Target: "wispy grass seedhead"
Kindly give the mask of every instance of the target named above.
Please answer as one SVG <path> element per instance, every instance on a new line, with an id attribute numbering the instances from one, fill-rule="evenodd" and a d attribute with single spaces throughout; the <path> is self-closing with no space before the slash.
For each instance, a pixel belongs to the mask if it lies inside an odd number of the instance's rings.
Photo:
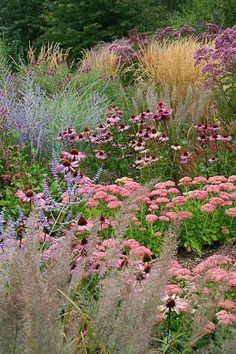
<path id="1" fill-rule="evenodd" d="M 118 76 L 121 67 L 120 63 L 119 58 L 115 52 L 110 50 L 106 47 L 102 47 L 96 50 L 85 51 L 84 54 L 83 58 L 80 65 L 80 69 L 78 69 L 82 72 L 93 71 L 98 72 L 106 78 L 114 78 Z"/>
<path id="2" fill-rule="evenodd" d="M 53 264 L 53 269 L 46 268 L 46 271 L 42 271 L 41 254 L 38 243 L 38 236 L 40 232 L 38 221 L 33 214 L 26 223 L 26 233 L 24 239 L 24 244 L 20 248 L 18 243 L 13 240 L 8 239 L 8 242 L 12 242 L 12 246 L 7 246 L 0 258 L 0 270 L 1 274 L 0 291 L 0 310 L 1 314 L 0 319 L 0 353 L 39 353 L 43 354 L 52 353 L 63 353 L 63 339 L 62 330 L 60 322 L 60 313 L 63 307 L 65 300 L 58 291 L 58 287 L 61 287 L 64 292 L 66 292 L 66 277 L 68 280 L 68 275 L 69 263 L 66 256 L 68 248 L 68 243 L 63 246 L 59 252 L 58 257 L 55 258 L 57 262 Z"/>
<path id="3" fill-rule="evenodd" d="M 29 46 L 29 51 L 28 49 L 27 55 L 28 61 L 30 65 L 43 64 L 47 66 L 48 68 L 53 69 L 57 67 L 57 66 L 61 64 L 66 63 L 69 53 L 69 49 L 65 52 L 60 48 L 60 44 L 58 43 L 52 44 L 54 43 L 48 43 L 47 45 L 43 45 L 40 49 L 39 53 L 37 54 L 36 55 L 36 50 L 31 46 Z"/>
<path id="4" fill-rule="evenodd" d="M 203 78 L 201 74 L 201 68 L 194 66 L 194 55 L 199 46 L 199 44 L 193 39 L 185 39 L 170 43 L 159 44 L 156 40 L 142 50 L 139 56 L 139 67 L 136 74 L 138 81 L 145 79 L 151 83 L 162 88 L 167 85 L 171 88 L 176 87 L 176 100 L 180 100 L 184 98 L 189 85 L 195 86 L 196 87 L 203 82 Z"/>
<path id="5" fill-rule="evenodd" d="M 156 314 L 157 306 L 161 304 L 161 299 L 164 293 L 164 289 L 168 282 L 169 278 L 168 270 L 171 262 L 175 256 L 177 245 L 177 234 L 172 231 L 167 234 L 163 244 L 162 253 L 158 262 L 154 263 L 151 271 L 148 277 L 144 280 L 135 280 L 134 270 L 135 268 L 135 261 L 130 263 L 129 266 L 122 271 L 113 271 L 102 284 L 101 294 L 97 304 L 95 319 L 95 332 L 100 343 L 103 343 L 110 352 L 115 354 L 128 353 L 146 354 L 152 345 L 153 328 L 156 324 Z"/>

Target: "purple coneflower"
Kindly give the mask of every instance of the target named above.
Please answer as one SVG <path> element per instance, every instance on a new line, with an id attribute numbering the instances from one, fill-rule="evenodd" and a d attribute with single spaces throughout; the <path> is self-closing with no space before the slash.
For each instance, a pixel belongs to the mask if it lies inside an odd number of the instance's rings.
<path id="1" fill-rule="evenodd" d="M 97 159 L 101 160 L 105 160 L 107 157 L 107 155 L 104 150 L 95 150 L 96 154 L 97 155 L 95 155 Z"/>
<path id="2" fill-rule="evenodd" d="M 77 161 L 79 162 L 85 159 L 86 157 L 87 156 L 83 153 L 79 151 L 75 148 L 73 148 L 69 151 L 71 152 L 66 152 L 64 151 L 60 154 L 66 159 L 68 159 L 72 161 Z"/>
<path id="3" fill-rule="evenodd" d="M 171 145 L 171 149 L 175 150 L 176 151 L 181 149 L 181 146 L 177 144 L 173 144 L 175 145 Z"/>

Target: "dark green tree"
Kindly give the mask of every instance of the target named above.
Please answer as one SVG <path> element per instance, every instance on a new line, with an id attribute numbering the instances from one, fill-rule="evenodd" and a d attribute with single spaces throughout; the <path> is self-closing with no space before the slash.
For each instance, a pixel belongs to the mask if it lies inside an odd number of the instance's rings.
<path id="1" fill-rule="evenodd" d="M 222 0 L 222 9 L 224 20 L 223 18 L 223 23 L 225 27 L 231 27 L 236 25 L 236 7 L 235 0 Z"/>
<path id="2" fill-rule="evenodd" d="M 135 28 L 141 31 L 152 31 L 167 24 L 167 17 L 165 9 L 161 5 L 161 1 L 157 0 L 68 0 L 60 0 L 56 1 L 46 0 L 44 9 L 44 14 L 43 18 L 46 23 L 45 32 L 41 39 L 44 43 L 46 41 L 60 42 L 64 48 L 72 48 L 72 52 L 75 58 L 79 56 L 82 49 L 91 47 L 100 41 L 108 41 L 115 37 L 121 37 L 127 35 L 129 30 Z"/>
<path id="3" fill-rule="evenodd" d="M 32 42 L 41 35 L 42 19 L 42 12 L 44 0 L 1 0 L 0 9 L 0 34 L 4 39 L 9 46 L 10 46 L 11 52 L 15 53 L 22 54 L 28 46 L 30 41 Z"/>
<path id="4" fill-rule="evenodd" d="M 177 27 L 182 25 L 186 23 L 194 26 L 200 30 L 204 30 L 206 21 L 217 24 L 223 27 L 230 27 L 236 25 L 236 11 L 235 0 L 186 0 L 176 13 L 177 14 L 172 15 L 171 22 Z"/>
<path id="5" fill-rule="evenodd" d="M 169 12 L 170 10 L 170 12 L 179 10 L 188 0 L 162 0 L 163 6 L 164 4 Z"/>

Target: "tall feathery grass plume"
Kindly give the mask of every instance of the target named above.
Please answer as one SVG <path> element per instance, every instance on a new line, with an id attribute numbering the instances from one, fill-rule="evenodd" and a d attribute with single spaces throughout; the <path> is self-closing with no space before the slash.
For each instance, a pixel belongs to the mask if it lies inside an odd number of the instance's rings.
<path id="1" fill-rule="evenodd" d="M 67 293 L 61 292 L 62 296 L 68 301 L 64 308 L 63 323 L 63 331 L 65 338 L 65 352 L 80 354 L 84 354 L 88 352 L 95 353 L 98 348 L 98 343 L 94 333 L 92 325 L 93 321 L 92 317 L 91 317 L 93 305 L 93 301 L 96 296 L 96 294 L 88 292 L 85 289 L 93 278 L 90 273 L 89 270 L 97 244 L 98 236 L 98 232 L 100 223 L 99 218 L 94 222 L 93 227 L 84 239 L 85 243 L 84 253 L 87 257 L 78 257 L 76 256 L 71 258 L 70 264 L 72 271 Z M 76 246 L 80 240 L 74 236 L 72 239 L 72 245 Z M 104 354 L 108 354 L 102 346 L 99 346 L 99 353 Z"/>
<path id="2" fill-rule="evenodd" d="M 135 215 L 135 211 L 137 207 L 137 206 L 141 204 L 143 200 L 143 196 L 146 195 L 146 194 L 148 190 L 148 186 L 139 186 L 138 188 L 133 191 L 129 197 L 125 200 L 124 200 L 118 213 L 117 214 L 115 221 L 116 226 L 114 232 L 114 237 L 119 240 L 120 240 L 124 239 L 125 235 L 125 234 L 130 223 L 130 222 Z"/>
<path id="3" fill-rule="evenodd" d="M 83 52 L 83 57 L 80 64 L 79 72 L 85 72 L 94 71 L 99 73 L 106 78 L 115 78 L 119 75 L 121 68 L 121 64 L 117 55 L 114 51 L 110 51 L 107 47 L 103 46 L 101 48 L 88 50 Z"/>
<path id="4" fill-rule="evenodd" d="M 127 267 L 120 271 L 113 271 L 108 276 L 101 284 L 101 292 L 95 308 L 94 323 L 94 331 L 99 344 L 102 343 L 109 352 L 115 354 L 127 353 L 138 354 L 145 354 L 152 348 L 153 334 L 153 330 L 156 325 L 156 314 L 157 308 L 161 303 L 161 299 L 164 294 L 164 290 L 169 280 L 169 265 L 175 256 L 177 248 L 177 235 L 178 225 L 174 233 L 173 229 L 167 233 L 163 245 L 162 252 L 158 261 L 148 263 L 151 269 L 149 276 L 144 280 L 139 279 L 137 275 L 137 264 L 135 259 L 131 260 Z"/>
<path id="5" fill-rule="evenodd" d="M 170 121 L 171 127 L 175 129 L 178 136 L 184 127 L 187 130 L 191 129 L 195 125 L 204 120 L 209 119 L 209 121 L 216 121 L 216 111 L 212 109 L 214 101 L 212 92 L 203 90 L 194 90 L 191 84 L 188 87 L 184 96 L 180 102 L 176 102 L 176 96 L 177 92 L 175 87 L 171 89 L 166 85 L 164 86 L 162 92 L 158 92 L 157 88 L 153 84 L 148 87 L 144 85 L 139 85 L 135 91 L 132 99 L 133 111 L 137 114 L 148 109 L 155 112 L 158 102 L 163 101 L 167 103 L 170 107 L 174 107 L 174 119 Z"/>
<path id="6" fill-rule="evenodd" d="M 138 66 L 136 77 L 137 81 L 141 82 L 146 81 L 159 87 L 162 89 L 167 85 L 171 89 L 175 87 L 176 93 L 175 101 L 177 102 L 183 99 L 190 84 L 197 89 L 202 84 L 204 79 L 202 75 L 200 66 L 194 66 L 194 54 L 200 46 L 196 40 L 189 38 L 191 39 L 184 39 L 173 42 L 165 42 L 161 44 L 154 40 L 145 48 L 139 53 Z"/>
<path id="7" fill-rule="evenodd" d="M 36 55 L 36 51 L 30 44 L 27 54 L 28 63 L 31 65 L 40 64 L 45 64 L 49 69 L 53 69 L 57 67 L 59 65 L 63 63 L 66 63 L 68 58 L 69 52 L 69 50 L 65 51 L 65 52 L 60 48 L 60 44 L 58 43 L 48 43 L 47 45 L 43 45 L 40 49 L 38 53 Z"/>
<path id="8" fill-rule="evenodd" d="M 70 239 L 62 245 L 62 247 L 54 260 L 53 271 L 50 266 L 42 263 L 42 254 L 39 247 L 38 241 L 41 230 L 36 215 L 31 215 L 27 221 L 24 233 L 21 247 L 19 247 L 19 243 L 14 240 L 11 229 L 5 236 L 6 244 L 3 252 L 0 257 L 0 273 L 1 277 L 0 288 L 0 324 L 1 328 L 0 335 L 0 353 L 39 353 L 43 354 L 52 353 L 64 353 L 64 347 L 61 314 L 62 309 L 65 305 L 65 300 L 59 292 L 59 286 L 65 293 L 68 281 L 69 265 L 68 258 Z"/>

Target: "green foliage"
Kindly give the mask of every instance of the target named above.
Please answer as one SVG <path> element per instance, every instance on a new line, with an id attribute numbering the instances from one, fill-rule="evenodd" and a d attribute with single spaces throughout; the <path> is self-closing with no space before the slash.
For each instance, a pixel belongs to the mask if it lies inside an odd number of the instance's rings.
<path id="1" fill-rule="evenodd" d="M 40 162 L 31 159 L 28 153 L 27 146 L 20 146 L 15 144 L 18 136 L 17 132 L 13 130 L 10 131 L 1 126 L 0 143 L 0 153 L 1 157 L 0 164 L 0 208 L 7 207 L 8 211 L 10 215 L 16 217 L 17 213 L 17 204 L 15 197 L 15 193 L 18 188 L 24 190 L 29 188 L 33 188 L 37 191 L 43 178 L 45 178 L 48 174 L 46 161 Z"/>
<path id="2" fill-rule="evenodd" d="M 172 23 L 177 26 L 183 25 L 187 23 L 195 26 L 199 29 L 203 28 L 204 23 L 208 22 L 213 23 L 226 27 L 234 25 L 236 20 L 236 15 L 235 6 L 233 6 L 234 1 L 230 0 L 189 0 L 184 4 L 179 12 L 176 12 L 176 14 L 172 19 Z"/>
<path id="3" fill-rule="evenodd" d="M 0 80 L 1 84 L 0 86 L 2 86 L 2 83 L 8 75 L 9 73 L 9 68 L 8 53 L 8 49 L 6 45 L 2 39 L 0 37 Z"/>
<path id="4" fill-rule="evenodd" d="M 218 105 L 218 109 L 225 122 L 230 126 L 230 125 L 234 124 L 236 108 L 236 66 L 234 63 L 231 67 L 221 80 L 220 79 L 215 88 L 215 94 L 217 105 Z"/>
<path id="5" fill-rule="evenodd" d="M 87 1 L 76 0 L 68 2 L 67 0 L 62 0 L 58 1 L 46 1 L 45 5 L 44 18 L 46 24 L 45 31 L 41 41 L 58 42 L 65 48 L 73 48 L 72 55 L 77 58 L 83 48 L 89 48 L 99 41 L 110 41 L 114 36 L 119 37 L 127 35 L 129 30 L 135 28 L 141 31 L 151 31 L 166 24 L 166 15 L 159 3 L 152 0 L 145 1 L 139 0 L 101 0 L 95 1 L 91 0 Z"/>
<path id="6" fill-rule="evenodd" d="M 224 24 L 226 27 L 230 27 L 235 25 L 236 23 L 236 8 L 234 0 L 222 0 L 222 10 L 224 18 Z"/>
<path id="7" fill-rule="evenodd" d="M 28 47 L 29 43 L 34 41 L 41 33 L 42 17 L 41 19 L 42 7 L 44 1 L 40 0 L 2 0 L 0 10 L 0 32 L 3 36 L 6 41 L 9 45 L 11 50 L 11 55 L 16 56 L 19 54 L 23 54 L 24 50 Z"/>
<path id="8" fill-rule="evenodd" d="M 47 94 L 52 95 L 59 91 L 61 91 L 70 84 L 73 79 L 75 85 L 76 78 L 71 75 L 71 70 L 69 66 L 65 63 L 63 63 L 52 69 L 44 63 L 36 65 L 29 65 L 21 64 L 19 68 L 19 72 L 22 77 L 27 74 L 29 70 L 33 73 L 34 77 L 34 81 L 37 85 L 41 87 Z"/>

